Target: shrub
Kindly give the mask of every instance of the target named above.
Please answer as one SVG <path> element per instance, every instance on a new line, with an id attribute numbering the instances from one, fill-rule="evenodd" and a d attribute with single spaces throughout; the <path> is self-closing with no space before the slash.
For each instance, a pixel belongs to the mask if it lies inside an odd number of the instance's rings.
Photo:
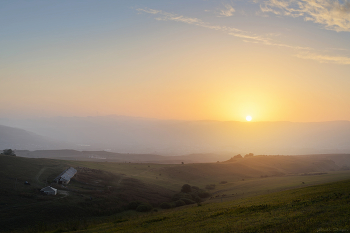
<path id="1" fill-rule="evenodd" d="M 162 209 L 168 209 L 172 208 L 172 204 L 171 203 L 163 202 L 165 203 L 161 203 L 160 206 Z"/>
<path id="2" fill-rule="evenodd" d="M 195 204 L 195 202 L 193 200 L 185 198 L 181 199 L 183 201 L 187 204 L 185 205 L 191 204 Z"/>
<path id="3" fill-rule="evenodd" d="M 187 184 L 184 184 L 181 189 L 181 192 L 188 193 L 192 191 L 191 186 Z"/>
<path id="4" fill-rule="evenodd" d="M 208 191 L 200 190 L 202 191 L 198 192 L 198 196 L 201 198 L 206 198 L 211 196 L 210 193 L 206 192 Z"/>
<path id="5" fill-rule="evenodd" d="M 225 184 L 229 182 L 226 181 L 221 181 L 220 184 Z"/>
<path id="6" fill-rule="evenodd" d="M 176 194 L 172 197 L 173 202 L 174 201 L 185 198 L 186 199 L 192 199 L 192 196 L 190 194 L 181 192 Z"/>
<path id="7" fill-rule="evenodd" d="M 203 202 L 202 201 L 202 199 L 198 196 L 196 196 L 192 199 L 197 203 Z"/>
<path id="8" fill-rule="evenodd" d="M 183 206 L 187 204 L 182 200 L 178 200 L 175 202 L 176 206 L 176 207 Z"/>
<path id="9" fill-rule="evenodd" d="M 135 210 L 139 207 L 138 206 L 142 204 L 140 201 L 132 201 L 134 202 L 130 202 L 127 207 L 128 209 Z"/>
<path id="10" fill-rule="evenodd" d="M 4 150 L 3 151 L 4 156 L 5 155 L 16 156 L 15 152 L 11 149 L 6 149 Z"/>
<path id="11" fill-rule="evenodd" d="M 149 204 L 143 204 L 139 205 L 136 209 L 136 211 L 141 212 L 147 212 L 152 210 L 154 208 Z"/>

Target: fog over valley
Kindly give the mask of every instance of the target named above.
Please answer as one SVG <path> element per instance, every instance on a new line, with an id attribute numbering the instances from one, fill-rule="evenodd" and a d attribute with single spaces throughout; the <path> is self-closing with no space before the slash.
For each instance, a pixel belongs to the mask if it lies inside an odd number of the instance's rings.
<path id="1" fill-rule="evenodd" d="M 13 119 L 0 118 L 0 125 L 8 127 L 0 127 L 0 145 L 3 149 L 10 148 L 25 150 L 73 149 L 78 150 L 103 150 L 120 153 L 125 153 L 171 155 L 183 155 L 197 153 L 234 153 L 277 154 L 291 155 L 310 154 L 343 153 L 350 153 L 350 122 L 342 121 L 303 123 L 293 122 L 248 122 L 226 121 L 193 121 L 165 120 L 120 116 L 99 116 L 97 117 L 61 117 L 43 118 Z"/>

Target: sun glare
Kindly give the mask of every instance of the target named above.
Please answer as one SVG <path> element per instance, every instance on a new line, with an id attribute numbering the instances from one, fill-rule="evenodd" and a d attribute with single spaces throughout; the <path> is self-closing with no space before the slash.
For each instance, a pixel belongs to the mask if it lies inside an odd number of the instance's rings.
<path id="1" fill-rule="evenodd" d="M 252 117 L 251 116 L 247 116 L 246 119 L 247 121 L 251 121 L 252 119 Z"/>

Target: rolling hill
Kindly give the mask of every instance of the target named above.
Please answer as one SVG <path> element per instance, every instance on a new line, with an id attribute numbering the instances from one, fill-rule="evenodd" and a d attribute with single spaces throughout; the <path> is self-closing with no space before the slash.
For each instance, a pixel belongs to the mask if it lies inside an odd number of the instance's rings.
<path id="1" fill-rule="evenodd" d="M 20 229 L 31 232 L 50 231 L 60 229 L 60 231 L 75 230 L 102 222 L 107 222 L 112 219 L 118 223 L 131 220 L 141 214 L 128 207 L 134 202 L 148 203 L 162 215 L 168 211 L 160 209 L 160 204 L 164 202 L 171 202 L 173 195 L 179 192 L 185 183 L 205 189 L 208 184 L 216 187 L 211 190 L 213 199 L 203 198 L 204 203 L 212 203 L 214 208 L 218 203 L 234 201 L 244 202 L 244 198 L 262 195 L 279 191 L 348 179 L 350 170 L 337 171 L 341 168 L 332 161 L 298 156 L 260 156 L 217 163 L 187 164 L 160 164 L 113 162 L 70 161 L 38 158 L 28 158 L 0 155 L 0 231 L 12 231 Z M 62 186 L 50 182 L 67 167 L 74 167 L 79 171 L 68 185 Z M 58 196 L 44 196 L 38 191 L 49 184 L 58 189 Z M 192 208 L 180 207 L 174 211 L 183 209 L 187 213 Z M 156 211 L 145 214 L 157 217 Z M 28 181 L 31 185 L 25 185 L 24 181 Z"/>

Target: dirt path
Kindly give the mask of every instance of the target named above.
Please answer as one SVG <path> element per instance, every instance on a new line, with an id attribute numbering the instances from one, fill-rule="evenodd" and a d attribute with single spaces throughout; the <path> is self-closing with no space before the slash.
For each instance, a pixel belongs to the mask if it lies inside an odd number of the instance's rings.
<path id="1" fill-rule="evenodd" d="M 57 199 L 60 199 L 65 198 L 69 196 L 69 191 L 63 190 L 57 190 L 57 194 L 60 195 L 64 195 L 61 197 Z"/>
<path id="2" fill-rule="evenodd" d="M 48 167 L 43 167 L 37 174 L 35 177 L 35 179 L 38 185 L 42 184 L 41 183 L 39 180 L 39 179 L 42 174 Z"/>

